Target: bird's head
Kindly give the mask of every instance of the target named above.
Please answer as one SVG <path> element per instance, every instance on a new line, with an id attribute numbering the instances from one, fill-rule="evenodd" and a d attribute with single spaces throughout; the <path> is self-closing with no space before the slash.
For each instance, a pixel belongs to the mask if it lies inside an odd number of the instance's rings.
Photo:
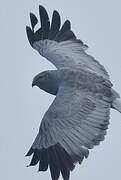
<path id="1" fill-rule="evenodd" d="M 45 74 L 44 73 L 40 73 L 36 75 L 33 79 L 32 83 L 32 87 L 35 86 L 37 86 L 41 88 L 41 87 L 43 84 L 45 80 Z"/>
<path id="2" fill-rule="evenodd" d="M 40 73 L 35 76 L 32 82 L 32 87 L 35 86 L 36 86 L 45 91 L 51 94 L 57 95 L 56 94 L 58 90 L 58 86 L 59 80 L 58 82 L 58 77 L 57 73 L 58 74 L 56 70 L 52 70 L 54 71 L 45 71 Z"/>

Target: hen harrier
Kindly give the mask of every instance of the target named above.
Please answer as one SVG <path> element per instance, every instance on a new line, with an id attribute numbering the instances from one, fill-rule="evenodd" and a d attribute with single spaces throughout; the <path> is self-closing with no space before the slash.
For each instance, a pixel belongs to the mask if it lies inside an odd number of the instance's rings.
<path id="1" fill-rule="evenodd" d="M 107 72 L 101 64 L 91 56 L 86 53 L 87 46 L 81 40 L 77 39 L 71 28 L 71 24 L 69 20 L 65 21 L 61 28 L 60 16 L 57 10 L 53 12 L 52 20 L 51 24 L 48 15 L 44 7 L 39 6 L 39 11 L 41 26 L 37 31 L 33 30 L 38 22 L 37 16 L 30 12 L 31 28 L 27 26 L 26 28 L 28 39 L 32 48 L 38 51 L 40 55 L 46 58 L 56 66 L 57 70 L 45 71 L 35 76 L 32 83 L 32 86 L 37 86 L 47 92 L 56 96 L 54 101 L 45 114 L 42 120 L 39 131 L 35 140 L 26 156 L 34 155 L 29 166 L 33 166 L 39 163 L 39 171 L 46 171 L 49 165 L 52 180 L 58 180 L 61 173 L 64 180 L 68 180 L 70 176 L 70 171 L 72 171 L 77 163 L 81 163 L 83 159 L 88 157 L 90 148 L 91 149 L 96 145 L 103 141 L 108 127 L 109 121 L 110 108 L 113 108 L 121 112 L 121 104 L 119 99 L 120 97 L 118 93 L 113 89 Z"/>

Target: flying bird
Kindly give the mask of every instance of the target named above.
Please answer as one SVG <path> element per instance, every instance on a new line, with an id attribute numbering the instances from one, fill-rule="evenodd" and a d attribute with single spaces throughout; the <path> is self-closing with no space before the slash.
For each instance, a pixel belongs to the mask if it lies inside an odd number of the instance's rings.
<path id="1" fill-rule="evenodd" d="M 35 26 L 37 25 L 38 21 L 37 17 L 31 12 L 30 15 L 31 27 L 27 26 L 26 29 L 28 40 L 33 49 L 37 50 L 39 54 L 49 60 L 58 70 L 48 70 L 40 73 L 35 76 L 32 83 L 32 86 L 36 86 L 45 91 L 56 96 L 53 102 L 45 114 L 40 125 L 39 131 L 31 147 L 26 156 L 30 156 L 33 155 L 29 166 L 33 166 L 39 163 L 39 167 L 38 171 L 46 171 L 49 166 L 52 180 L 58 180 L 61 174 L 64 180 L 69 180 L 70 173 L 75 167 L 76 163 L 81 164 L 84 158 L 87 158 L 89 154 L 89 149 L 92 149 L 96 145 L 103 141 L 109 124 L 110 114 L 110 109 L 112 108 L 121 112 L 121 103 L 119 94 L 112 88 L 112 84 L 109 75 L 103 66 L 91 56 L 86 53 L 88 46 L 75 36 L 74 32 L 71 29 L 71 23 L 67 19 L 61 27 L 61 19 L 59 13 L 54 10 L 51 23 L 48 14 L 45 8 L 39 5 L 39 12 L 41 27 L 35 31 Z"/>

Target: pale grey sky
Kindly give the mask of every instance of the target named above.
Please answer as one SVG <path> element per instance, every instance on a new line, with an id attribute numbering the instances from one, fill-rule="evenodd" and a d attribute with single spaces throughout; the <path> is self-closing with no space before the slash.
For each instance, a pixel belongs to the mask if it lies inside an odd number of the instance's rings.
<path id="1" fill-rule="evenodd" d="M 31 48 L 27 40 L 25 29 L 25 25 L 29 23 L 29 12 L 38 13 L 38 5 L 41 4 L 46 8 L 51 16 L 53 9 L 58 10 L 61 15 L 63 22 L 67 17 L 72 23 L 72 27 L 77 36 L 85 42 L 89 47 L 88 53 L 90 54 L 100 61 L 108 71 L 115 89 L 120 93 L 121 91 L 121 16 L 121 0 L 103 0 L 99 1 L 95 0 L 60 0 L 62 1 L 54 0 L 25 0 L 18 1 L 14 0 L 11 1 L 7 0 L 5 1 L 1 1 L 0 12 L 0 34 L 1 38 L 0 47 L 1 50 L 0 55 L 0 73 L 1 91 L 0 95 L 1 113 L 0 143 L 1 141 L 0 156 L 0 179 L 7 180 L 37 180 L 42 179 L 46 180 L 50 179 L 50 175 L 49 171 L 45 173 L 37 173 L 37 167 L 26 168 L 26 165 L 28 165 L 31 158 L 25 158 L 24 156 L 31 145 L 38 131 L 41 119 L 51 103 L 54 97 L 36 88 L 31 88 L 32 79 L 38 72 L 54 68 L 54 66 L 52 65 Z M 79 180 L 81 179 L 86 180 L 90 179 L 97 180 L 108 180 L 121 179 L 121 114 L 111 109 L 111 116 L 109 130 L 104 142 L 90 151 L 89 158 L 83 161 L 82 166 L 78 165 L 75 170 L 71 174 L 71 180 Z"/>

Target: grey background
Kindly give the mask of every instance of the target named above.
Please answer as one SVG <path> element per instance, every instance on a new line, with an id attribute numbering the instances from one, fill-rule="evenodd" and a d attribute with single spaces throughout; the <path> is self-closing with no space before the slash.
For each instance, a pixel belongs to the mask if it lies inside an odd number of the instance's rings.
<path id="1" fill-rule="evenodd" d="M 46 7 L 50 15 L 54 9 L 58 10 L 60 13 L 63 21 L 67 18 L 71 20 L 72 24 L 72 28 L 78 37 L 84 41 L 89 46 L 88 53 L 92 55 L 102 63 L 109 72 L 115 88 L 118 92 L 121 92 L 121 13 L 121 0 L 103 0 L 99 1 L 95 0 L 60 0 L 62 1 L 54 0 L 25 0 L 18 1 L 14 0 L 6 0 L 1 2 L 0 9 L 0 120 L 0 179 L 7 180 L 28 180 L 37 180 L 42 179 L 46 180 L 51 178 L 49 172 L 43 173 L 37 173 L 37 167 L 29 168 L 25 166 L 29 164 L 30 158 L 25 158 L 24 156 L 28 149 L 31 145 L 37 133 L 41 119 L 54 98 L 55 97 L 42 91 L 35 87 L 32 90 L 31 85 L 32 79 L 38 72 L 50 69 L 54 69 L 54 66 L 47 61 L 31 48 L 27 40 L 25 29 L 25 25 L 29 23 L 29 13 L 30 11 L 38 13 L 38 5 L 40 4 Z M 88 159 L 84 160 L 81 166 L 79 164 L 71 175 L 71 179 L 79 180 L 80 179 L 86 180 L 90 179 L 97 180 L 108 180 L 121 179 L 121 114 L 111 109 L 111 116 L 109 130 L 104 142 L 90 151 L 90 155 Z"/>

